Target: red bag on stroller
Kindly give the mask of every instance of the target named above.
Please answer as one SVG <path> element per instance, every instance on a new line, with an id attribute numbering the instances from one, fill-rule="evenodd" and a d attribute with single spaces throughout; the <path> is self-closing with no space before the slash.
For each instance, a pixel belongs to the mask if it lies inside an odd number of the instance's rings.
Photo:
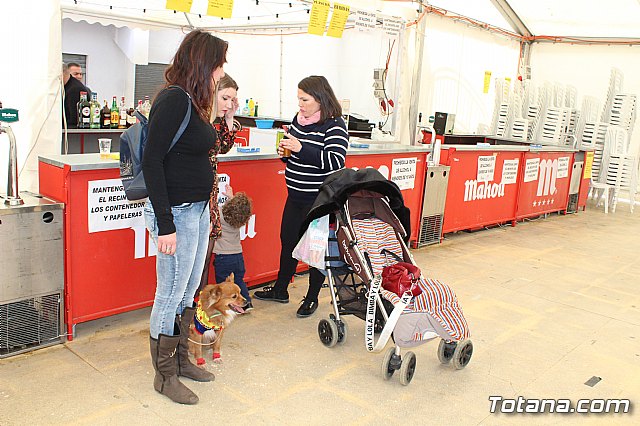
<path id="1" fill-rule="evenodd" d="M 382 287 L 386 290 L 394 293 L 401 297 L 408 291 L 415 297 L 422 293 L 422 289 L 417 284 L 420 277 L 420 269 L 416 266 L 410 263 L 402 262 L 398 262 L 398 263 L 384 267 L 382 274 Z"/>

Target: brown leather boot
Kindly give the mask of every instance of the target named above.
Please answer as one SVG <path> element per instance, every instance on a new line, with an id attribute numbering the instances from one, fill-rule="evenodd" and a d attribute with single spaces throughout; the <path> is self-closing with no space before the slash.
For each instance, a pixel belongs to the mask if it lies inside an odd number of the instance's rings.
<path id="1" fill-rule="evenodd" d="M 160 334 L 157 339 L 150 338 L 150 349 L 153 365 L 155 370 L 154 387 L 156 391 L 166 396 L 175 402 L 183 404 L 196 404 L 199 399 L 193 392 L 180 382 L 177 375 L 176 348 L 179 342 L 180 336 L 172 336 Z"/>
<path id="2" fill-rule="evenodd" d="M 180 338 L 177 349 L 177 365 L 178 363 L 177 371 L 179 376 L 186 377 L 199 382 L 207 382 L 215 380 L 215 375 L 208 371 L 193 364 L 189 358 L 189 351 L 188 340 L 190 323 L 194 316 L 195 308 L 184 308 L 182 316 L 176 316 L 176 322 L 180 332 Z"/>

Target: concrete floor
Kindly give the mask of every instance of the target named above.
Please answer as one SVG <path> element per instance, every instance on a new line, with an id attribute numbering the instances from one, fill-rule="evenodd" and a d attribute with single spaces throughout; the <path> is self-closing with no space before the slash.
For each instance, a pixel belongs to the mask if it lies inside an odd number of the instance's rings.
<path id="1" fill-rule="evenodd" d="M 184 382 L 201 397 L 197 406 L 180 406 L 152 390 L 153 371 L 148 350 L 148 308 L 76 326 L 78 336 L 71 342 L 0 360 L 0 425 L 43 424 L 266 424 L 357 425 L 406 424 L 640 424 L 638 408 L 627 414 L 491 414 L 489 396 L 537 398 L 597 399 L 626 398 L 640 405 L 640 216 L 629 214 L 628 205 L 620 204 L 616 213 L 607 215 L 591 204 L 586 212 L 568 216 L 552 215 L 546 218 L 478 232 L 449 235 L 442 244 L 413 251 L 423 273 L 440 279 L 455 288 L 472 331 L 475 352 L 468 368 L 458 371 L 438 363 L 435 340 L 416 348 L 417 370 L 409 386 L 402 386 L 396 376 L 385 382 L 380 374 L 382 354 L 370 354 L 364 349 L 364 321 L 348 316 L 349 333 L 346 343 L 329 349 L 321 345 L 316 332 L 318 320 L 332 312 L 327 289 L 322 291 L 319 310 L 309 319 L 297 319 L 294 313 L 306 289 L 307 277 L 297 278 L 291 289 L 291 303 L 284 305 L 254 300 L 255 311 L 236 320 L 228 330 L 223 347 L 223 365 L 207 365 L 216 375 L 215 383 Z M 592 388 L 584 383 L 594 375 L 603 379 Z"/>

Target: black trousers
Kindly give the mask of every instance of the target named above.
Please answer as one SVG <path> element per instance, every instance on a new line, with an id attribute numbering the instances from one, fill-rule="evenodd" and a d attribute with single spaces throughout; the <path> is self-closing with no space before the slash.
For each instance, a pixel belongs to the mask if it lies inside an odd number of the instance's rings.
<path id="1" fill-rule="evenodd" d="M 299 240 L 299 234 L 302 223 L 306 217 L 313 203 L 304 204 L 296 203 L 288 197 L 283 210 L 280 234 L 281 246 L 280 260 L 278 276 L 274 288 L 276 293 L 284 292 L 287 288 L 295 272 L 299 260 L 292 257 L 292 252 Z M 315 268 L 310 267 L 309 274 L 309 288 L 305 299 L 313 301 L 317 301 L 319 293 L 326 277 Z"/>

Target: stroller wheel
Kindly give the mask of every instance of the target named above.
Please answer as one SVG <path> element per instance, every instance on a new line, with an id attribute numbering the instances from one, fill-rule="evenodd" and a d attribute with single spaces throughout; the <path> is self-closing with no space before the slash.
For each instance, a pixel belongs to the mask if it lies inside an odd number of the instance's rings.
<path id="1" fill-rule="evenodd" d="M 400 372 L 400 384 L 407 386 L 411 381 L 415 372 L 416 364 L 416 357 L 413 352 L 409 351 L 405 355 L 401 365 Z"/>
<path id="2" fill-rule="evenodd" d="M 338 343 L 340 344 L 344 344 L 347 338 L 348 331 L 348 327 L 347 323 L 341 320 L 338 325 Z"/>
<path id="3" fill-rule="evenodd" d="M 458 342 L 453 354 L 453 358 L 452 360 L 453 366 L 457 369 L 461 369 L 466 367 L 470 360 L 472 356 L 473 350 L 473 345 L 471 341 L 467 339 L 462 341 Z"/>
<path id="4" fill-rule="evenodd" d="M 438 348 L 438 357 L 439 361 L 443 364 L 448 364 L 452 360 L 457 343 L 455 342 L 448 342 L 441 338 Z"/>
<path id="5" fill-rule="evenodd" d="M 385 380 L 389 380 L 395 372 L 399 367 L 400 359 L 395 353 L 395 348 L 391 347 L 386 351 L 382 362 L 381 369 L 382 375 Z"/>
<path id="6" fill-rule="evenodd" d="M 318 334 L 321 341 L 326 347 L 331 347 L 335 346 L 338 341 L 338 329 L 336 324 L 333 320 L 321 319 L 318 325 Z"/>

